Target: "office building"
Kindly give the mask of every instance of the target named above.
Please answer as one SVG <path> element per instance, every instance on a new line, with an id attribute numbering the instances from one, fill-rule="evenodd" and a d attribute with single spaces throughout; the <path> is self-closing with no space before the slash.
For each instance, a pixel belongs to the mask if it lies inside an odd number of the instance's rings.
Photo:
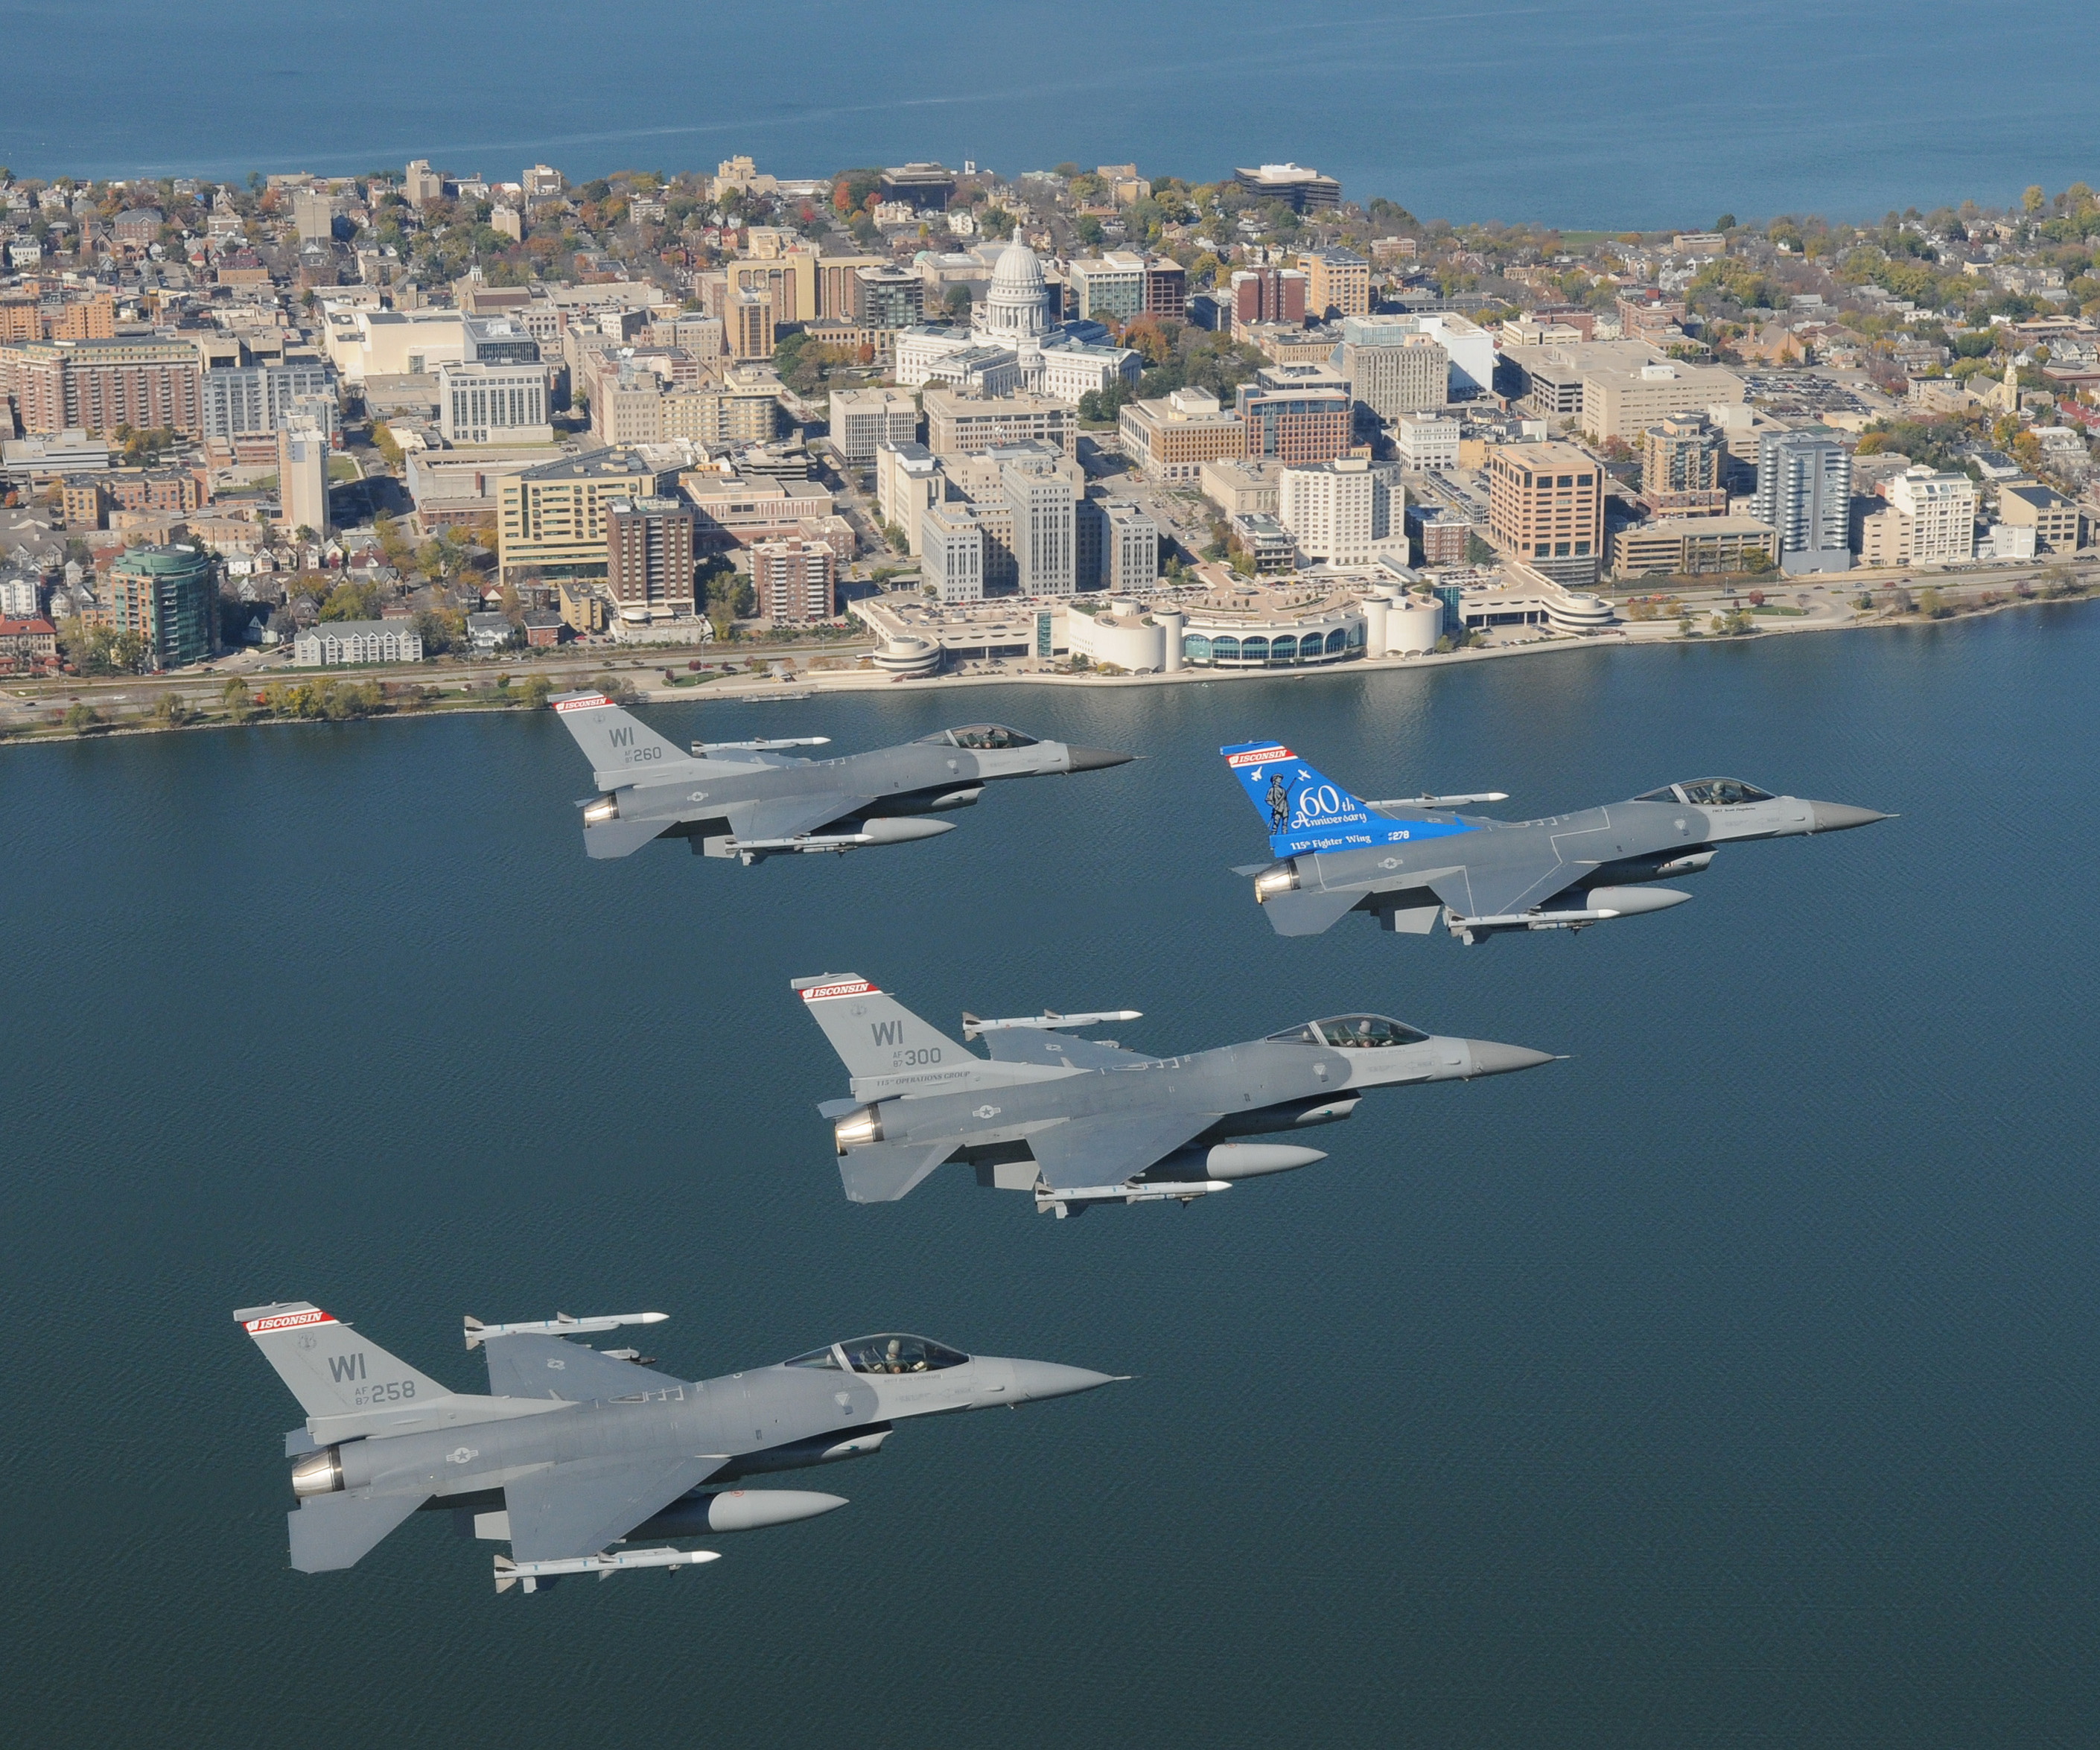
<path id="1" fill-rule="evenodd" d="M 1612 574 L 1622 580 L 1643 576 L 1687 576 L 1740 574 L 1760 563 L 1767 567 L 1777 562 L 1777 536 L 1771 527 L 1753 518 L 1723 515 L 1688 518 L 1660 518 L 1613 528 L 1608 540 Z"/>
<path id="2" fill-rule="evenodd" d="M 1368 314 L 1371 307 L 1369 262 L 1347 249 L 1335 247 L 1308 252 L 1299 258 L 1299 265 L 1306 276 L 1307 308 L 1314 320 Z"/>
<path id="3" fill-rule="evenodd" d="M 876 387 L 832 390 L 830 399 L 829 435 L 832 448 L 849 464 L 861 467 L 873 465 L 879 448 L 885 443 L 907 443 L 916 440 L 919 412 L 912 396 L 900 389 Z"/>
<path id="4" fill-rule="evenodd" d="M 1495 446 L 1488 456 L 1489 531 L 1495 544 L 1506 553 L 1566 588 L 1595 587 L 1603 554 L 1604 475 L 1601 465 L 1586 452 L 1567 443 L 1546 443 Z"/>
<path id="5" fill-rule="evenodd" d="M 882 201 L 900 202 L 921 212 L 945 210 L 957 187 L 957 174 L 937 163 L 915 162 L 882 170 L 879 188 Z"/>
<path id="6" fill-rule="evenodd" d="M 770 302 L 775 326 L 811 321 L 824 313 L 820 308 L 818 284 L 818 256 L 814 248 L 777 227 L 752 227 L 748 232 L 752 257 L 730 260 L 723 267 L 730 292 L 762 294 Z"/>
<path id="7" fill-rule="evenodd" d="M 613 499 L 607 507 L 607 592 L 621 619 L 636 624 L 692 615 L 696 606 L 694 518 L 690 507 L 681 500 L 653 496 Z"/>
<path id="8" fill-rule="evenodd" d="M 835 555 L 831 546 L 822 540 L 799 537 L 758 543 L 750 549 L 752 579 L 760 618 L 774 625 L 815 623 L 835 617 Z"/>
<path id="9" fill-rule="evenodd" d="M 549 408 L 549 372 L 540 364 L 505 364 L 476 363 L 442 364 L 439 371 L 439 431 L 448 445 L 549 444 L 554 440 Z"/>
<path id="10" fill-rule="evenodd" d="M 1127 402 L 1119 413 L 1119 435 L 1123 453 L 1136 461 L 1146 479 L 1156 483 L 1176 483 L 1197 480 L 1205 463 L 1220 458 L 1247 455 L 1246 428 L 1238 413 L 1224 410 L 1215 395 L 1202 389 L 1182 388 L 1162 399 Z"/>
<path id="11" fill-rule="evenodd" d="M 920 557 L 921 584 L 944 606 L 982 601 L 985 593 L 986 532 L 976 509 L 966 502 L 931 502 L 921 507 L 917 518 L 917 551 Z"/>
<path id="12" fill-rule="evenodd" d="M 876 503 L 885 527 L 903 532 L 912 555 L 921 556 L 920 514 L 927 506 L 942 502 L 946 487 L 938 461 L 924 445 L 912 441 L 879 445 L 876 459 Z"/>
<path id="13" fill-rule="evenodd" d="M 427 160 L 416 160 L 407 165 L 403 183 L 403 196 L 412 208 L 420 209 L 426 202 L 443 199 L 444 190 L 443 177 L 432 170 Z"/>
<path id="14" fill-rule="evenodd" d="M 1290 536 L 1303 562 L 1343 566 L 1369 564 L 1375 558 L 1375 549 L 1391 541 L 1396 528 L 1394 500 L 1405 500 L 1388 465 L 1374 464 L 1361 457 L 1344 457 L 1309 465 L 1284 467 L 1279 482 L 1277 521 Z"/>
<path id="15" fill-rule="evenodd" d="M 1087 504 L 1097 506 L 1101 526 L 1101 551 L 1097 562 L 1100 587 L 1117 596 L 1148 596 L 1157 587 L 1159 574 L 1160 532 L 1158 522 L 1135 504 L 1122 500 L 1088 500 Z"/>
<path id="16" fill-rule="evenodd" d="M 1235 169 L 1235 178 L 1242 188 L 1258 199 L 1280 201 L 1297 213 L 1335 208 L 1340 204 L 1341 186 L 1337 180 L 1291 162 Z"/>
<path id="17" fill-rule="evenodd" d="M 1061 473 L 1035 465 L 1008 462 L 1001 467 L 1001 483 L 1013 521 L 1012 544 L 1018 593 L 1027 597 L 1068 597 L 1074 593 L 1077 573 L 1076 533 L 1076 495 L 1072 483 Z"/>
<path id="18" fill-rule="evenodd" d="M 531 468 L 502 479 L 498 490 L 498 575 L 507 580 L 527 569 L 547 579 L 606 577 L 607 568 L 607 515 L 613 501 L 655 496 L 660 476 L 646 461 L 633 453 L 605 447 Z"/>
<path id="19" fill-rule="evenodd" d="M 1439 339 L 1419 331 L 1410 317 L 1394 319 L 1357 319 L 1343 322 L 1342 343 L 1335 351 L 1335 363 L 1350 391 L 1359 415 L 1388 424 L 1405 414 L 1444 408 L 1449 401 L 1449 354 Z"/>
<path id="20" fill-rule="evenodd" d="M 1202 463 L 1198 471 L 1199 491 L 1229 518 L 1245 514 L 1275 515 L 1277 509 L 1281 464 L 1247 461 L 1243 457 L 1222 457 Z"/>
<path id="21" fill-rule="evenodd" d="M 1317 463 L 1345 455 L 1352 445 L 1353 421 L 1352 398 L 1346 381 L 1332 368 L 1309 364 L 1264 367 L 1252 381 L 1238 386 L 1235 411 L 1242 425 L 1246 456 L 1292 465 Z"/>
<path id="22" fill-rule="evenodd" d="M 0 399 L 11 395 L 24 432 L 31 435 L 51 434 L 71 430 L 104 435 L 123 425 L 139 430 L 167 429 L 188 439 L 202 436 L 201 358 L 197 346 L 189 341 L 149 337 L 95 341 L 24 342 L 0 345 Z"/>
<path id="23" fill-rule="evenodd" d="M 673 390 L 664 395 L 659 408 L 660 440 L 690 440 L 715 447 L 770 443 L 779 434 L 782 410 L 779 400 L 780 381 L 769 368 L 747 366 L 734 368 L 717 381 Z"/>
<path id="24" fill-rule="evenodd" d="M 2001 485 L 1997 494 L 2000 522 L 2014 529 L 2032 529 L 2036 553 L 2067 553 L 2077 551 L 2080 544 L 2080 514 L 2075 503 L 2039 484 Z"/>
<path id="25" fill-rule="evenodd" d="M 1107 252 L 1099 258 L 1076 260 L 1069 266 L 1068 280 L 1074 302 L 1074 315 L 1080 320 L 1126 323 L 1142 315 L 1179 320 L 1185 317 L 1187 298 L 1185 270 L 1170 258 L 1133 252 Z"/>
<path id="26" fill-rule="evenodd" d="M 1727 494 L 1723 484 L 1725 452 L 1721 432 L 1701 414 L 1692 413 L 1667 418 L 1648 428 L 1642 434 L 1642 496 L 1655 516 L 1663 518 L 1726 516 L 1728 507 Z"/>
<path id="27" fill-rule="evenodd" d="M 1635 443 L 1644 430 L 1667 418 L 1701 410 L 1710 405 L 1741 403 L 1745 395 L 1742 379 L 1725 368 L 1664 359 L 1630 370 L 1599 369 L 1583 374 L 1580 426 L 1585 436 L 1599 443 L 1616 440 Z"/>
<path id="28" fill-rule="evenodd" d="M 1308 303 L 1307 276 L 1300 271 L 1270 267 L 1233 271 L 1228 282 L 1228 297 L 1233 329 L 1237 335 L 1257 324 L 1279 324 L 1303 326 Z"/>
<path id="29" fill-rule="evenodd" d="M 923 320 L 925 281 L 920 275 L 889 266 L 871 266 L 855 269 L 853 276 L 854 302 L 850 315 L 862 326 L 893 331 L 907 328 Z"/>
<path id="30" fill-rule="evenodd" d="M 738 292 L 730 294 L 724 302 L 722 315 L 730 358 L 739 362 L 771 359 L 775 350 L 776 328 L 773 299 L 764 292 Z"/>
<path id="31" fill-rule="evenodd" d="M 816 265 L 816 293 L 819 317 L 827 320 L 859 323 L 861 307 L 857 273 L 862 268 L 888 270 L 892 265 L 889 257 L 862 254 L 818 256 Z"/>
<path id="32" fill-rule="evenodd" d="M 1448 472 L 1458 468 L 1461 424 L 1458 419 L 1446 415 L 1424 412 L 1403 414 L 1393 421 L 1392 430 L 1401 461 L 1405 468 L 1417 471 Z"/>
<path id="33" fill-rule="evenodd" d="M 1029 440 L 1048 443 L 1069 456 L 1076 456 L 1077 420 L 1075 407 L 1041 396 L 1024 394 L 990 399 L 975 399 L 951 391 L 929 389 L 924 397 L 928 447 L 937 455 L 964 454 Z"/>
<path id="34" fill-rule="evenodd" d="M 133 547 L 114 562 L 108 576 L 106 621 L 115 633 L 135 633 L 144 641 L 148 664 L 156 670 L 183 667 L 207 659 L 218 649 L 216 575 L 213 558 L 200 547 L 188 545 Z"/>
<path id="35" fill-rule="evenodd" d="M 1760 445 L 1754 516 L 1776 531 L 1781 571 L 1791 575 L 1845 571 L 1851 567 L 1850 537 L 1851 456 L 1833 434 L 1819 427 L 1804 430 L 1767 433 Z"/>
<path id="36" fill-rule="evenodd" d="M 276 433 L 280 524 L 288 532 L 303 529 L 324 540 L 330 531 L 328 472 L 332 448 L 325 434 L 310 429 L 285 428 Z"/>

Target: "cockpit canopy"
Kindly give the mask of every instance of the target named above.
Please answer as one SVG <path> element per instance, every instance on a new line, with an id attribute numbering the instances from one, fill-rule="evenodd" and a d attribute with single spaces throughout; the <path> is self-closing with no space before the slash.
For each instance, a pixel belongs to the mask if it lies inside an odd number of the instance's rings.
<path id="1" fill-rule="evenodd" d="M 1741 780 L 1727 778 L 1711 778 L 1674 784 L 1640 796 L 1634 800 L 1666 804 L 1681 803 L 1703 807 L 1736 805 L 1775 800 L 1771 794 Z"/>
<path id="2" fill-rule="evenodd" d="M 950 729 L 924 738 L 929 741 L 971 750 L 998 750 L 1015 749 L 1036 745 L 1038 739 L 1008 727 L 995 724 L 979 724 Z"/>
<path id="3" fill-rule="evenodd" d="M 1323 1019 L 1268 1035 L 1274 1041 L 1325 1046 L 1337 1049 L 1366 1049 L 1422 1043 L 1430 1036 L 1388 1017 L 1362 1013 Z"/>
<path id="4" fill-rule="evenodd" d="M 880 1333 L 849 1340 L 836 1347 L 843 1351 L 853 1372 L 875 1374 L 904 1374 L 937 1371 L 967 1363 L 970 1357 L 932 1340 L 908 1333 Z M 791 1367 L 838 1369 L 839 1363 L 834 1347 L 828 1347 L 792 1358 L 783 1364 Z"/>

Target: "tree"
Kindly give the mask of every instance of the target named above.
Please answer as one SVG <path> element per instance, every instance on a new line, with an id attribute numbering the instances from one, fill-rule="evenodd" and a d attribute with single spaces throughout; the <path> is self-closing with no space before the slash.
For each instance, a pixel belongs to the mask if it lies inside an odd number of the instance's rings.
<path id="1" fill-rule="evenodd" d="M 382 587 L 377 582 L 359 583 L 346 580 L 334 587 L 320 606 L 319 618 L 324 621 L 364 620 L 376 617 Z"/>
<path id="2" fill-rule="evenodd" d="M 1737 221 L 1735 214 L 1731 211 L 1721 214 L 1715 221 L 1712 227 L 1714 231 L 1725 233 L 1737 228 Z"/>
<path id="3" fill-rule="evenodd" d="M 2030 215 L 2039 213 L 2046 203 L 2047 197 L 2042 187 L 2038 184 L 2030 186 L 2024 190 L 2022 197 L 2023 209 Z"/>
<path id="4" fill-rule="evenodd" d="M 1468 566 L 1491 566 L 1497 562 L 1498 557 L 1494 549 L 1476 534 L 1469 531 L 1466 541 L 1465 562 Z"/>
<path id="5" fill-rule="evenodd" d="M 514 703 L 527 710 L 544 709 L 553 690 L 554 682 L 545 675 L 532 675 L 526 677 L 511 690 L 510 696 Z"/>
<path id="6" fill-rule="evenodd" d="M 1100 220 L 1090 215 L 1083 215 L 1074 223 L 1074 231 L 1079 241 L 1090 247 L 1100 247 L 1105 240 L 1105 234 Z"/>
<path id="7" fill-rule="evenodd" d="M 943 301 L 944 308 L 951 322 L 963 323 L 967 321 L 973 301 L 968 285 L 959 284 L 950 288 Z"/>
<path id="8" fill-rule="evenodd" d="M 259 710 L 246 682 L 237 677 L 228 678 L 222 694 L 222 706 L 229 720 L 237 724 L 247 724 L 258 714 Z"/>
<path id="9" fill-rule="evenodd" d="M 64 726 L 77 734 L 83 734 L 100 725 L 102 720 L 95 708 L 82 701 L 76 701 L 68 709 L 62 720 Z"/>

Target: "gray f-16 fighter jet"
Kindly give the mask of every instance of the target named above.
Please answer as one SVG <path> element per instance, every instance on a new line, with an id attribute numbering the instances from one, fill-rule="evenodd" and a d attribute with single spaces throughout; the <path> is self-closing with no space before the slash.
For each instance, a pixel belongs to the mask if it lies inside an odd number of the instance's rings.
<path id="1" fill-rule="evenodd" d="M 557 695 L 550 703 L 591 762 L 602 795 L 582 803 L 587 853 L 593 858 L 621 857 L 660 836 L 687 839 L 695 854 L 739 858 L 746 866 L 778 854 L 832 853 L 929 838 L 951 831 L 954 822 L 931 817 L 976 804 L 986 782 L 1092 770 L 1126 764 L 1132 755 L 1041 741 L 1003 725 L 982 724 L 949 730 L 903 745 L 836 758 L 810 759 L 781 750 L 827 744 L 827 737 L 695 744 L 687 755 L 597 691 Z"/>
<path id="2" fill-rule="evenodd" d="M 1505 800 L 1502 792 L 1365 802 L 1325 778 L 1279 743 L 1260 741 L 1220 750 L 1268 830 L 1274 862 L 1241 866 L 1278 935 L 1317 935 L 1352 910 L 1371 912 L 1386 930 L 1426 935 L 1440 919 L 1467 945 L 1507 932 L 1580 928 L 1625 916 L 1669 909 L 1692 896 L 1642 884 L 1705 870 L 1723 843 L 1835 831 L 1892 818 L 1866 808 L 1774 796 L 1736 778 L 1705 778 L 1666 786 L 1627 801 L 1518 823 L 1455 812 L 1467 804 Z"/>
<path id="3" fill-rule="evenodd" d="M 488 1325 L 465 1320 L 465 1346 L 485 1351 L 490 1395 L 455 1394 L 306 1301 L 240 1309 L 238 1319 L 307 1413 L 305 1425 L 285 1436 L 297 1508 L 288 1515 L 291 1567 L 306 1573 L 350 1567 L 418 1509 L 450 1509 L 461 1534 L 510 1542 L 512 1555 L 495 1558 L 496 1589 L 532 1591 L 563 1576 L 695 1565 L 717 1559 L 712 1551 L 618 1547 L 638 1540 L 698 1537 L 806 1519 L 846 1505 L 840 1497 L 805 1491 L 743 1489 L 743 1479 L 874 1453 L 902 1419 L 1067 1395 L 1110 1382 L 1111 1376 L 1047 1362 L 968 1355 L 915 1334 L 884 1333 L 826 1346 L 778 1364 L 695 1383 L 655 1369 L 632 1350 L 595 1350 L 570 1338 L 666 1318 L 657 1312 Z"/>
<path id="4" fill-rule="evenodd" d="M 900 1200 L 938 1166 L 954 1159 L 974 1166 L 982 1186 L 1033 1192 L 1038 1208 L 1065 1218 L 1099 1203 L 1188 1202 L 1244 1179 L 1295 1169 L 1326 1157 L 1321 1151 L 1290 1144 L 1248 1144 L 1234 1138 L 1303 1130 L 1349 1117 L 1366 1089 L 1467 1078 L 1517 1070 L 1553 1060 L 1551 1054 L 1492 1042 L 1427 1035 L 1381 1015 L 1350 1014 L 1295 1025 L 1259 1040 L 1165 1059 L 1069 1035 L 1069 1030 L 1138 1017 L 1134 1010 L 964 1021 L 966 1038 L 986 1038 L 990 1059 L 977 1057 L 855 973 L 793 980 L 792 985 L 849 1069 L 853 1098 L 826 1102 L 847 1197 L 860 1203 Z"/>

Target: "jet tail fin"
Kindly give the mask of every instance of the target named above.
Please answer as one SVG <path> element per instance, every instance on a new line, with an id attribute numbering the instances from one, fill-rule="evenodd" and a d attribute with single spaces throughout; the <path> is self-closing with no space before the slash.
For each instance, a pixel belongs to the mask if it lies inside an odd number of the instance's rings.
<path id="1" fill-rule="evenodd" d="M 329 1417 L 451 1396 L 449 1390 L 383 1350 L 310 1302 L 276 1303 L 238 1310 L 233 1313 L 311 1417 Z"/>
<path id="2" fill-rule="evenodd" d="M 908 1065 L 924 1064 L 981 1064 L 976 1056 L 857 973 L 794 979 L 792 984 L 855 1080 L 896 1076 Z"/>
<path id="3" fill-rule="evenodd" d="M 1339 844 L 1348 828 L 1370 829 L 1377 821 L 1362 800 L 1301 760 L 1284 744 L 1269 740 L 1225 747 L 1220 751 L 1268 830 L 1273 853 L 1280 857 Z"/>
<path id="4" fill-rule="evenodd" d="M 595 779 L 602 789 L 614 789 L 641 778 L 660 778 L 675 767 L 690 767 L 701 763 L 616 705 L 602 692 L 589 691 L 556 695 L 549 703 L 592 764 Z"/>

